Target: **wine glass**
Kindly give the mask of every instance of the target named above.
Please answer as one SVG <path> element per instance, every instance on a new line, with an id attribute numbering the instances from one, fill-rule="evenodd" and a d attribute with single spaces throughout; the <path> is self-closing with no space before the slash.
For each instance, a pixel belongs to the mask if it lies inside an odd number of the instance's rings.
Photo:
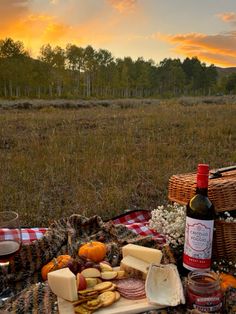
<path id="1" fill-rule="evenodd" d="M 8 273 L 8 266 L 10 261 L 19 250 L 20 250 L 22 241 L 21 228 L 20 229 L 19 216 L 17 212 L 11 211 L 2 211 L 0 214 L 0 267 L 4 278 L 3 282 L 2 291 L 0 294 L 0 304 L 6 301 L 10 297 L 12 296 L 12 292 L 8 285 L 7 275 Z"/>

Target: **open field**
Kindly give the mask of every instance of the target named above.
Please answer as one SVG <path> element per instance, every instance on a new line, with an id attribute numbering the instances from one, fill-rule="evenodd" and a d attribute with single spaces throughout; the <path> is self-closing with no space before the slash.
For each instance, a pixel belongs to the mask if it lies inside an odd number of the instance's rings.
<path id="1" fill-rule="evenodd" d="M 19 212 L 24 226 L 46 226 L 55 219 L 75 213 L 87 215 L 99 214 L 105 219 L 121 213 L 126 209 L 138 208 L 151 209 L 167 201 L 168 178 L 173 174 L 194 171 L 198 162 L 207 162 L 213 168 L 236 164 L 236 103 L 189 103 L 169 101 L 151 102 L 138 105 L 96 106 L 80 108 L 66 108 L 42 107 L 38 109 L 14 109 L 8 110 L 2 107 L 0 111 L 0 210 L 11 209 Z"/>

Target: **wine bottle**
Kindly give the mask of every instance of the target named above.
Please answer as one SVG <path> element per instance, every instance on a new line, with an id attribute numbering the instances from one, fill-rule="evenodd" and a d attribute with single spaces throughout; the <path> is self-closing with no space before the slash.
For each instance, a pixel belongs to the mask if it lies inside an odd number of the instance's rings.
<path id="1" fill-rule="evenodd" d="M 200 270 L 209 270 L 211 266 L 212 243 L 213 239 L 213 233 L 215 212 L 214 207 L 212 203 L 208 197 L 208 188 L 209 166 L 206 164 L 199 164 L 197 172 L 197 183 L 196 194 L 192 197 L 188 203 L 186 211 L 185 241 L 184 247 L 183 260 L 183 266 L 187 271 Z"/>

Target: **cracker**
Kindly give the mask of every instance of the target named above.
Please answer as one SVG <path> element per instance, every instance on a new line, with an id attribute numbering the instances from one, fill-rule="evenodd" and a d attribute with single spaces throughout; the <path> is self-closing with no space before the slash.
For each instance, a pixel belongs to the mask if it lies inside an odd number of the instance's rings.
<path id="1" fill-rule="evenodd" d="M 109 288 L 102 290 L 102 292 L 109 291 L 113 291 L 118 287 L 114 284 L 112 284 Z"/>
<path id="2" fill-rule="evenodd" d="M 85 308 L 81 305 L 78 306 L 77 305 L 74 309 L 75 313 L 78 314 L 91 314 L 94 312 L 90 310 Z"/>
<path id="3" fill-rule="evenodd" d="M 75 300 L 72 304 L 74 305 L 75 308 L 77 305 L 81 305 L 87 303 L 87 302 L 96 300 L 98 296 L 98 294 L 97 294 L 93 296 L 79 296 L 79 298 L 76 302 Z"/>
<path id="4" fill-rule="evenodd" d="M 82 298 L 84 299 L 80 299 L 76 301 L 72 302 L 73 306 L 75 307 L 83 303 L 88 301 L 90 299 L 86 298 Z"/>
<path id="5" fill-rule="evenodd" d="M 97 298 L 98 292 L 99 291 L 94 291 L 96 290 L 85 293 L 81 294 L 79 292 L 79 297 L 81 297 L 81 298 L 90 296 L 95 298 L 96 296 Z"/>
<path id="6" fill-rule="evenodd" d="M 119 292 L 117 291 L 115 291 L 115 301 L 118 301 L 119 300 L 121 296 Z"/>
<path id="7" fill-rule="evenodd" d="M 79 290 L 78 293 L 81 294 L 86 294 L 92 292 L 94 292 L 94 289 L 92 288 L 88 288 L 90 289 Z"/>
<path id="8" fill-rule="evenodd" d="M 90 306 L 95 306 L 101 303 L 101 300 L 97 298 L 96 299 L 89 301 L 87 301 L 87 305 Z"/>
<path id="9" fill-rule="evenodd" d="M 98 293 L 90 295 L 80 295 L 78 296 L 79 300 L 81 299 L 84 300 L 82 299 L 86 300 L 90 300 L 95 299 L 98 295 Z"/>
<path id="10" fill-rule="evenodd" d="M 107 289 L 111 287 L 112 286 L 112 282 L 108 281 L 104 282 L 98 284 L 93 287 L 94 290 L 97 291 L 102 291 Z"/>
<path id="11" fill-rule="evenodd" d="M 114 303 L 116 299 L 116 296 L 114 292 L 112 291 L 106 291 L 102 293 L 97 297 L 102 301 L 103 308 L 104 307 L 108 306 Z"/>
<path id="12" fill-rule="evenodd" d="M 102 301 L 99 299 L 94 299 L 96 300 L 88 301 L 88 302 L 83 304 L 82 306 L 87 309 L 90 310 L 94 311 L 99 308 L 103 306 Z"/>

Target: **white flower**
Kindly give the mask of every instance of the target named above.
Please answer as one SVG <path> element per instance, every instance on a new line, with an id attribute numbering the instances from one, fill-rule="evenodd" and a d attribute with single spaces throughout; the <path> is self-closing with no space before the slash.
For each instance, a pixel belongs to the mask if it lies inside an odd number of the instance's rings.
<path id="1" fill-rule="evenodd" d="M 179 245 L 183 245 L 184 243 L 185 224 L 186 216 L 186 207 L 175 203 L 172 205 L 169 204 L 165 206 L 163 205 L 159 206 L 151 212 L 151 218 L 149 221 L 149 227 L 155 230 L 160 233 L 165 235 L 167 243 L 175 247 Z"/>
<path id="2" fill-rule="evenodd" d="M 236 216 L 234 219 L 233 215 L 232 217 L 230 213 L 226 211 L 226 212 L 223 213 L 224 216 L 220 216 L 218 219 L 218 220 L 223 221 L 227 223 L 236 223 Z"/>

